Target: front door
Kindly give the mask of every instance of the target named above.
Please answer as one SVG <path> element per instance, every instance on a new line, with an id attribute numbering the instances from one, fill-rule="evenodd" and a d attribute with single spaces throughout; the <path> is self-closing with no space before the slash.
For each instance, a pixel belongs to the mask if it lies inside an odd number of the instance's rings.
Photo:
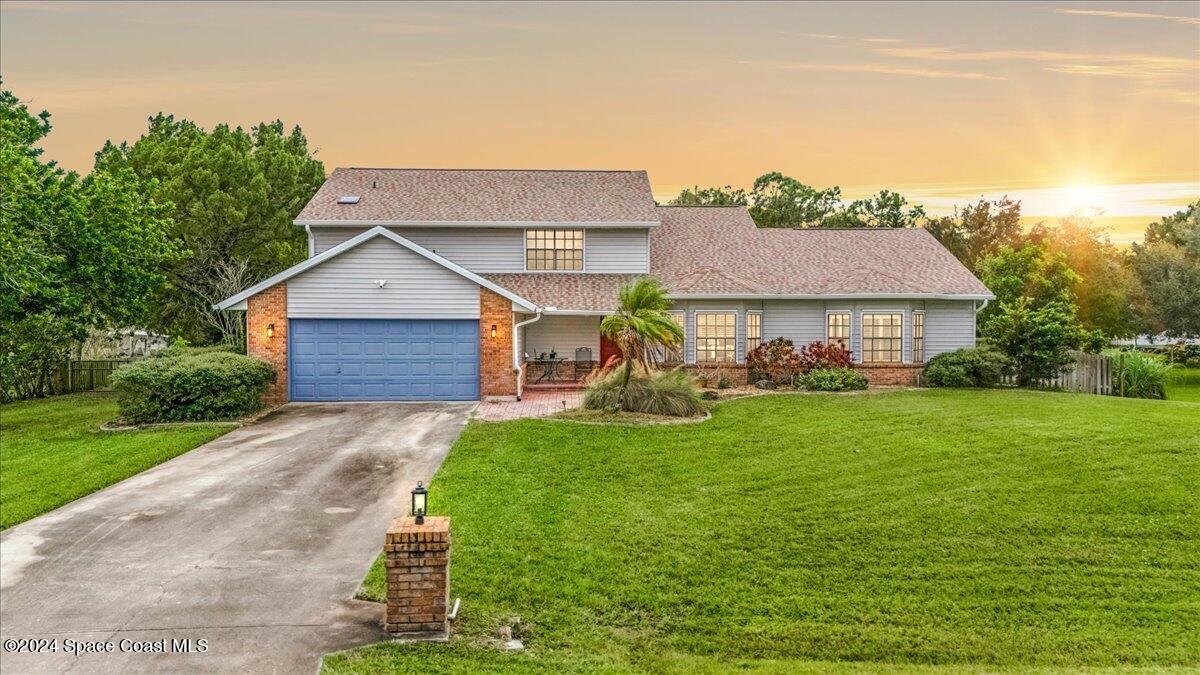
<path id="1" fill-rule="evenodd" d="M 606 367 L 609 363 L 610 358 L 615 357 L 619 360 L 621 356 L 620 350 L 616 342 L 601 334 L 600 339 L 600 357 L 599 361 L 601 368 Z"/>

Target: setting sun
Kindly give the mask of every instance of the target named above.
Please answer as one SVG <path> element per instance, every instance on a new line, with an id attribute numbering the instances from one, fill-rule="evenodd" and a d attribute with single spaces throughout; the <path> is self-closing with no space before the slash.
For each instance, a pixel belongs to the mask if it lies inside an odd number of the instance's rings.
<path id="1" fill-rule="evenodd" d="M 1066 215 L 1080 213 L 1087 215 L 1101 215 L 1107 211 L 1106 204 L 1109 195 L 1103 186 L 1085 185 L 1073 185 L 1061 189 L 1061 214 Z"/>

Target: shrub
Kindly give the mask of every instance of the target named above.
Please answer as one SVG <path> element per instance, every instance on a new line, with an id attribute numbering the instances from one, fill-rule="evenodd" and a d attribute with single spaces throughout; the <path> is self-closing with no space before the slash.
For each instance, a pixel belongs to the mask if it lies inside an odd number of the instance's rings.
<path id="1" fill-rule="evenodd" d="M 621 410 L 651 414 L 684 417 L 698 415 L 701 410 L 701 398 L 691 378 L 685 371 L 677 369 L 655 373 L 647 376 L 631 376 L 621 401 L 617 400 L 623 373 L 618 371 L 589 385 L 585 393 L 583 407 L 591 409 Z"/>
<path id="2" fill-rule="evenodd" d="M 998 385 L 1009 361 L 1001 352 L 989 347 L 963 348 L 932 357 L 924 368 L 924 381 L 926 385 L 934 387 L 989 387 Z"/>
<path id="3" fill-rule="evenodd" d="M 260 408 L 260 400 L 266 388 L 277 377 L 274 368 L 264 360 L 230 352 L 201 350 L 197 352 L 183 351 L 179 353 L 148 358 L 119 368 L 112 374 L 112 385 L 117 392 L 120 411 L 124 418 L 135 423 L 229 419 L 252 413 Z"/>
<path id="4" fill-rule="evenodd" d="M 798 354 L 801 372 L 807 373 L 813 370 L 827 368 L 849 368 L 852 363 L 852 353 L 839 345 L 828 345 L 820 341 L 815 341 L 801 348 Z"/>
<path id="5" fill-rule="evenodd" d="M 1001 351 L 1009 357 L 1019 385 L 1027 386 L 1056 377 L 1074 362 L 1068 350 L 1078 344 L 1078 331 L 1074 305 L 1057 301 L 1036 308 L 1028 297 L 1023 296 L 1003 306 L 983 325 L 983 333 Z"/>
<path id="6" fill-rule="evenodd" d="M 799 378 L 799 384 L 808 390 L 821 391 L 842 391 L 867 389 L 868 383 L 867 378 L 853 369 L 846 367 L 815 368 Z"/>
<path id="7" fill-rule="evenodd" d="M 794 350 L 792 341 L 786 338 L 780 337 L 758 345 L 747 357 L 747 362 L 750 379 L 754 380 L 767 379 L 777 382 L 792 381 L 801 371 L 800 357 Z"/>
<path id="8" fill-rule="evenodd" d="M 1166 399 L 1165 385 L 1172 366 L 1165 358 L 1134 350 L 1109 350 L 1104 353 L 1112 360 L 1112 382 L 1114 393 L 1126 397 L 1156 399 Z"/>
<path id="9" fill-rule="evenodd" d="M 148 356 L 157 358 L 214 353 L 242 353 L 242 348 L 238 345 L 223 343 L 206 346 L 193 346 L 183 339 L 173 340 L 167 348 L 153 352 Z"/>
<path id="10" fill-rule="evenodd" d="M 719 389 L 730 389 L 733 385 L 732 380 L 726 376 L 722 376 L 717 382 L 716 387 Z"/>

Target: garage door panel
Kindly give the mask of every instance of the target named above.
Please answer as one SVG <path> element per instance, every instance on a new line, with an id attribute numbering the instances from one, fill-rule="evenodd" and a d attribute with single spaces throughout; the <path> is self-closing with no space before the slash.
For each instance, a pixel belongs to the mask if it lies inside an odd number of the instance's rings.
<path id="1" fill-rule="evenodd" d="M 289 365 L 291 396 L 293 400 L 476 400 L 479 396 L 479 323 L 473 320 L 358 320 L 294 319 L 290 325 Z"/>

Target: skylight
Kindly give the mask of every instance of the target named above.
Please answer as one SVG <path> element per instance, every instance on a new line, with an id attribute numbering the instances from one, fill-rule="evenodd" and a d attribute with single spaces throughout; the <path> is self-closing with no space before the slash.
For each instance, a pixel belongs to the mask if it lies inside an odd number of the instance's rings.
<path id="1" fill-rule="evenodd" d="M 338 197 L 337 204 L 357 204 L 360 200 L 360 196 L 350 195 Z"/>

